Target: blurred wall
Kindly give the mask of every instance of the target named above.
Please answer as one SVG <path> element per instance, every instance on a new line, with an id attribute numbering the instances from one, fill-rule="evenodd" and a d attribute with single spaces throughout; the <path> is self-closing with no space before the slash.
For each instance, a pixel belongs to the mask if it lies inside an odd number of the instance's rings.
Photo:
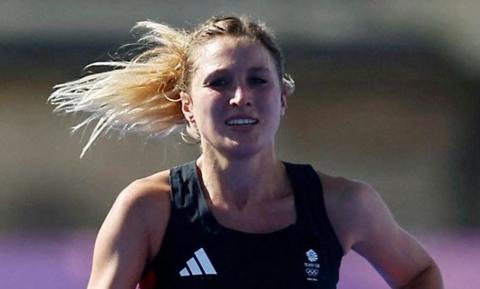
<path id="1" fill-rule="evenodd" d="M 479 160 L 478 145 L 479 127 L 477 95 L 480 81 L 477 29 L 478 19 L 471 14 L 480 5 L 473 1 L 389 1 L 305 1 L 300 5 L 286 1 L 245 1 L 241 4 L 220 0 L 208 6 L 192 1 L 176 4 L 170 1 L 122 1 L 114 3 L 91 1 L 6 1 L 0 3 L 0 185 L 0 231 L 91 228 L 99 225 L 118 192 L 134 179 L 191 159 L 198 155 L 198 147 L 182 144 L 178 135 L 160 141 L 137 136 L 120 139 L 115 134 L 98 142 L 83 160 L 78 157 L 89 132 L 70 136 L 68 129 L 82 118 L 55 116 L 46 101 L 53 85 L 79 77 L 83 66 L 92 61 L 105 58 L 107 53 L 126 42 L 132 42 L 128 31 L 134 22 L 148 18 L 187 27 L 214 14 L 245 13 L 266 21 L 277 32 L 287 57 L 287 70 L 296 78 L 297 90 L 289 100 L 289 108 L 278 136 L 278 155 L 286 160 L 313 163 L 317 169 L 330 174 L 365 180 L 376 187 L 402 225 L 412 230 L 437 231 L 465 228 L 478 229 L 480 217 L 478 190 Z"/>

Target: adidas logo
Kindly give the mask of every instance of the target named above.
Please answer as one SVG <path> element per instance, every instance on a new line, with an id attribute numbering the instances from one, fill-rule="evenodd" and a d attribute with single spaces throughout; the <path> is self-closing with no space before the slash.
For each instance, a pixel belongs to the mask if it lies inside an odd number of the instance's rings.
<path id="1" fill-rule="evenodd" d="M 179 274 L 181 277 L 185 277 L 195 275 L 217 275 L 217 273 L 213 266 L 204 249 L 200 247 L 200 249 L 194 252 L 194 257 L 190 258 L 186 263 L 187 266 L 180 270 Z"/>

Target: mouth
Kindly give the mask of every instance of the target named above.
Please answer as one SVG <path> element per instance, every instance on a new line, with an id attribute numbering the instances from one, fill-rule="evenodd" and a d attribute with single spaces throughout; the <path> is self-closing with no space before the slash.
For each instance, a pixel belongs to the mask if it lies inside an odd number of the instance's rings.
<path id="1" fill-rule="evenodd" d="M 257 124 L 259 121 L 257 119 L 249 118 L 233 118 L 228 120 L 224 123 L 228 126 L 251 126 Z"/>

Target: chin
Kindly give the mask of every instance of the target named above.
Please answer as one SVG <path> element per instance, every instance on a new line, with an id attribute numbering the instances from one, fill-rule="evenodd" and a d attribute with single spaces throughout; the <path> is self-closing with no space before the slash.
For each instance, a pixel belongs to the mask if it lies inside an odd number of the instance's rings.
<path id="1" fill-rule="evenodd" d="M 237 149 L 235 150 L 230 150 L 226 152 L 224 152 L 224 155 L 228 158 L 238 160 L 243 160 L 254 157 L 254 156 L 258 154 L 261 150 L 245 149 Z"/>
<path id="2" fill-rule="evenodd" d="M 230 141 L 228 144 L 219 149 L 222 154 L 229 158 L 236 159 L 245 159 L 253 157 L 263 152 L 267 150 L 271 151 L 272 147 L 264 144 L 264 145 L 257 143 L 241 143 L 234 141 Z"/>
<path id="3" fill-rule="evenodd" d="M 270 153 L 273 149 L 273 141 L 268 141 L 264 138 L 257 136 L 246 137 L 238 138 L 235 136 L 226 136 L 222 138 L 215 138 L 210 141 L 204 138 L 202 142 L 202 147 L 208 149 L 208 147 L 214 151 L 219 153 L 227 158 L 236 159 L 245 159 L 250 158 L 267 151 Z"/>

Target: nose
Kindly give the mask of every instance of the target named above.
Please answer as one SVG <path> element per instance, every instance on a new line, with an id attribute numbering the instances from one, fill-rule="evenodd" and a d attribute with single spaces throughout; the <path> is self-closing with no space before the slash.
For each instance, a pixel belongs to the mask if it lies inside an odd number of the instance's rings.
<path id="1" fill-rule="evenodd" d="M 230 106 L 231 105 L 240 106 L 247 105 L 245 106 L 249 106 L 252 104 L 251 99 L 251 92 L 249 88 L 245 85 L 243 84 L 239 84 L 237 85 L 236 85 L 233 91 L 233 94 L 229 101 Z"/>

